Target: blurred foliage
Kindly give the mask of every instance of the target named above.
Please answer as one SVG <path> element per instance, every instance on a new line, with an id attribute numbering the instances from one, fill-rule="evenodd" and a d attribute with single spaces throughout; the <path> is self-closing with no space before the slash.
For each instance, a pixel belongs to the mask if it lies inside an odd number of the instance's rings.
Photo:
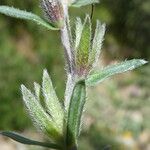
<path id="1" fill-rule="evenodd" d="M 123 75 L 120 75 L 102 83 L 104 84 L 95 88 L 90 88 L 89 93 L 89 101 L 87 102 L 87 106 L 85 114 L 85 123 L 86 121 L 85 129 L 85 133 L 89 134 L 94 131 L 93 127 L 97 126 L 96 130 L 101 130 L 95 132 L 95 138 L 103 135 L 104 131 L 104 138 L 98 138 L 101 139 L 105 139 L 105 136 L 108 135 L 106 142 L 107 142 L 113 145 L 113 140 L 123 143 L 127 146 L 125 149 L 140 149 L 138 148 L 132 148 L 138 144 L 144 145 L 144 150 L 148 149 L 149 137 L 149 130 L 150 124 L 149 115 L 150 111 L 149 107 L 150 103 L 150 97 L 149 88 L 150 84 L 149 75 L 150 77 L 149 65 L 148 65 L 138 70 L 141 78 L 139 78 L 139 74 L 135 73 L 127 73 Z M 140 142 L 142 134 L 146 134 L 147 138 L 143 139 L 144 143 Z M 113 148 L 116 149 L 119 147 L 119 144 L 116 144 L 117 147 Z M 118 148 L 122 150 L 125 148 Z M 104 142 L 106 146 L 108 144 Z M 146 73 L 147 74 L 143 74 L 143 72 Z M 101 135 L 96 135 L 96 133 Z M 98 143 L 100 144 L 100 139 Z M 83 136 L 84 138 L 84 133 Z M 94 140 L 89 140 L 92 141 Z"/>
<path id="2" fill-rule="evenodd" d="M 44 68 L 47 68 L 51 75 L 55 86 L 58 92 L 58 96 L 63 100 L 63 95 L 65 78 L 63 64 L 63 49 L 61 52 L 60 40 L 58 35 L 59 33 L 48 31 L 41 29 L 36 25 L 30 22 L 28 23 L 24 21 L 11 18 L 1 15 L 0 18 L 0 34 L 1 32 L 0 41 L 0 93 L 0 120 L 1 124 L 0 125 L 0 129 L 23 129 L 29 126 L 30 122 L 25 113 L 22 105 L 21 96 L 19 88 L 22 83 L 26 84 L 28 86 L 32 86 L 33 81 L 41 82 L 41 78 L 42 74 Z M 27 9 L 28 11 L 39 12 L 38 1 L 32 1 L 28 0 L 23 2 L 18 0 L 13 1 L 7 0 L 1 0 L 0 5 L 5 5 L 14 6 L 18 8 Z M 59 77 L 61 73 L 61 78 Z"/>
<path id="3" fill-rule="evenodd" d="M 82 150 L 86 150 L 84 149 L 91 150 L 110 150 L 108 149 L 115 150 L 125 150 L 125 147 L 118 142 L 116 140 L 114 136 L 114 133 L 108 128 L 101 127 L 96 124 L 94 124 L 90 127 L 89 132 L 85 132 L 82 134 L 81 143 L 79 149 Z"/>
<path id="4" fill-rule="evenodd" d="M 107 23 L 108 27 L 107 31 L 114 36 L 121 48 L 120 49 L 120 53 L 117 55 L 121 55 L 125 57 L 138 57 L 149 58 L 150 56 L 150 43 L 149 45 L 150 31 L 149 29 L 150 25 L 150 1 L 148 0 L 115 0 L 112 5 L 112 0 L 102 0 L 100 6 L 97 6 L 100 15 L 106 23 Z"/>
<path id="5" fill-rule="evenodd" d="M 63 54 L 63 49 L 60 43 L 59 33 L 55 31 L 47 31 L 30 22 L 15 19 L 0 15 L 0 123 L 0 130 L 23 130 L 31 125 L 30 121 L 23 108 L 23 104 L 21 98 L 20 86 L 23 82 L 28 88 L 33 87 L 32 81 L 41 82 L 41 78 L 43 69 L 47 68 L 51 76 L 58 95 L 62 101 L 63 97 L 65 78 Z M 118 76 L 116 80 L 105 82 L 103 86 L 98 87 L 91 91 L 91 97 L 89 100 L 90 104 L 86 106 L 88 111 L 89 110 L 85 116 L 87 125 L 89 122 L 89 128 L 84 130 L 81 140 L 82 144 L 80 149 L 94 150 L 98 148 L 107 149 L 117 150 L 124 149 L 115 138 L 121 137 L 124 138 L 124 131 L 130 131 L 133 138 L 137 139 L 139 134 L 148 129 L 150 125 L 149 118 L 148 120 L 150 99 L 149 90 L 150 82 L 149 78 L 150 74 L 149 65 L 147 65 L 134 74 L 124 75 L 124 80 Z M 95 6 L 94 16 L 93 21 L 99 19 L 107 24 L 106 38 L 105 41 L 103 54 L 105 54 L 104 63 L 113 59 L 132 58 L 134 57 L 150 59 L 150 43 L 149 45 L 150 31 L 149 29 L 150 25 L 150 4 L 149 0 L 117 0 L 113 2 L 110 0 L 101 0 L 100 4 Z M 39 5 L 39 1 L 35 0 L 28 0 L 24 1 L 16 0 L 1 0 L 0 5 L 7 5 L 33 12 L 37 14 L 42 15 Z M 72 23 L 75 16 L 83 16 L 87 13 L 91 13 L 91 6 L 84 7 L 86 8 L 72 9 L 71 21 Z"/>

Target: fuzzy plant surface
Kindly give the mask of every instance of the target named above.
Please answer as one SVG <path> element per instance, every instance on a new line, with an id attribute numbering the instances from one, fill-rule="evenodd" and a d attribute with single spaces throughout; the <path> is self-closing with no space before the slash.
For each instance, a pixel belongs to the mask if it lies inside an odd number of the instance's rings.
<path id="1" fill-rule="evenodd" d="M 70 26 L 68 8 L 71 7 L 81 7 L 86 5 L 90 5 L 98 2 L 98 0 L 40 0 L 41 8 L 43 10 L 44 18 L 30 12 L 25 11 L 17 9 L 13 7 L 4 6 L 0 6 L 0 13 L 13 17 L 26 20 L 32 21 L 43 27 L 44 27 L 48 30 L 55 30 L 60 32 L 61 41 L 64 48 L 64 52 L 66 63 L 65 67 L 66 69 L 67 82 L 66 83 L 66 90 L 64 94 L 64 103 L 60 102 L 57 96 L 50 77 L 46 69 L 43 71 L 43 75 L 42 84 L 34 83 L 34 91 L 32 92 L 23 85 L 21 85 L 21 90 L 23 97 L 23 101 L 30 117 L 38 131 L 42 131 L 49 139 L 49 142 L 46 143 L 29 139 L 17 133 L 9 131 L 1 131 L 0 134 L 8 137 L 14 140 L 24 144 L 32 145 L 41 146 L 54 149 L 63 150 L 78 150 L 78 141 L 82 127 L 82 116 L 87 97 L 87 87 L 94 86 L 100 83 L 106 79 L 116 74 L 122 73 L 134 69 L 147 63 L 144 59 L 135 59 L 126 61 L 108 66 L 100 70 L 95 69 L 100 55 L 105 32 L 105 25 L 98 20 L 97 19 L 96 25 L 96 29 L 93 28 L 90 15 L 86 15 L 85 19 L 83 20 L 79 17 L 76 18 L 75 23 L 75 29 L 73 34 Z M 41 99 L 44 100 L 44 104 L 41 103 Z"/>

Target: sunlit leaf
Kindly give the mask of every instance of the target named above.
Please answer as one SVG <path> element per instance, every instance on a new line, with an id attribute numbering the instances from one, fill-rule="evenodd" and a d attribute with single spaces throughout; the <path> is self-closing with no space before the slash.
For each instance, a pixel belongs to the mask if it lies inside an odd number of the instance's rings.
<path id="1" fill-rule="evenodd" d="M 77 0 L 71 5 L 74 7 L 79 7 L 92 4 L 97 3 L 99 3 L 99 0 Z"/>
<path id="2" fill-rule="evenodd" d="M 90 74 L 87 78 L 86 83 L 88 86 L 92 86 L 97 84 L 112 76 L 113 75 L 125 72 L 131 70 L 132 70 L 147 63 L 147 61 L 140 59 L 134 59 L 132 60 L 127 61 L 117 64 L 111 65 L 101 70 L 97 70 L 90 73 Z"/>
<path id="3" fill-rule="evenodd" d="M 5 15 L 20 19 L 29 20 L 30 20 L 38 24 L 39 25 L 40 25 L 48 29 L 53 30 L 58 30 L 58 29 L 54 27 L 49 23 L 44 20 L 38 16 L 30 12 L 28 12 L 21 10 L 11 7 L 5 6 L 0 6 L 0 13 L 5 14 Z"/>
<path id="4" fill-rule="evenodd" d="M 55 122 L 53 122 L 52 118 L 46 113 L 42 107 L 39 102 L 36 98 L 35 95 L 32 94 L 31 91 L 30 91 L 23 85 L 21 85 L 21 87 L 23 98 L 24 103 L 27 109 L 27 111 L 31 118 L 34 124 L 37 128 L 38 129 L 42 130 L 47 136 L 54 140 L 56 140 L 60 138 L 61 134 L 61 132 L 57 126 Z"/>
<path id="5" fill-rule="evenodd" d="M 47 70 L 44 70 L 43 75 L 43 81 L 42 86 L 43 94 L 45 99 L 45 103 L 47 108 L 48 113 L 52 116 L 53 119 L 57 124 L 60 128 L 61 129 L 63 129 L 63 124 L 64 114 L 63 109 L 61 105 L 61 104 L 58 99 L 54 88 L 52 84 L 52 82 L 49 75 L 48 74 Z"/>
<path id="6" fill-rule="evenodd" d="M 93 40 L 93 44 L 90 52 L 89 59 L 89 64 L 93 64 L 94 67 L 97 62 L 100 55 L 101 50 L 102 46 L 102 44 L 105 32 L 105 24 L 101 24 L 100 21 L 97 21 L 97 24 L 94 37 Z"/>
<path id="7" fill-rule="evenodd" d="M 76 20 L 76 24 L 75 35 L 75 44 L 74 42 L 75 46 L 74 46 L 76 50 L 78 46 L 79 46 L 80 42 L 83 29 L 83 24 L 81 20 L 82 19 L 78 17 Z"/>
<path id="8" fill-rule="evenodd" d="M 40 101 L 40 92 L 41 88 L 39 84 L 35 82 L 34 81 L 34 86 L 35 94 L 36 98 Z"/>

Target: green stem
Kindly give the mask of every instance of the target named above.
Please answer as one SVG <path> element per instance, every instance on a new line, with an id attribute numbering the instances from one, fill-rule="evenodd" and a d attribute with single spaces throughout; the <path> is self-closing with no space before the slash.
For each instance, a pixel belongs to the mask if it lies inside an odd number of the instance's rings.
<path id="1" fill-rule="evenodd" d="M 64 48 L 65 56 L 67 71 L 67 81 L 65 95 L 65 108 L 67 112 L 68 110 L 68 109 L 70 101 L 70 97 L 71 97 L 74 85 L 74 68 L 73 70 L 74 64 L 74 57 L 71 42 L 71 36 L 69 24 L 69 19 L 68 8 L 68 4 L 67 6 L 65 2 L 63 5 L 65 17 L 65 21 L 64 26 L 61 30 L 61 38 L 62 44 Z"/>
<path id="2" fill-rule="evenodd" d="M 75 146 L 70 149 L 68 150 L 77 150 L 77 147 Z"/>
<path id="3" fill-rule="evenodd" d="M 81 124 L 81 120 L 84 107 L 86 99 L 86 90 L 85 81 L 81 80 L 83 81 L 78 81 L 74 87 L 70 102 L 69 111 L 68 109 L 67 124 L 67 146 L 72 149 L 77 149 L 76 145 L 78 144 L 78 139 L 80 132 Z M 69 148 L 68 150 L 70 150 Z"/>
<path id="4" fill-rule="evenodd" d="M 69 147 L 66 148 L 66 150 L 78 150 L 76 145 Z"/>

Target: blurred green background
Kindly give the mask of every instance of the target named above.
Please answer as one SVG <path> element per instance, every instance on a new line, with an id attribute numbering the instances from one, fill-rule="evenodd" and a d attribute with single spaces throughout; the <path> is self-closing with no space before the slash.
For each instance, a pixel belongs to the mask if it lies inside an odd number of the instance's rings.
<path id="1" fill-rule="evenodd" d="M 51 76 L 59 98 L 63 100 L 63 96 L 66 78 L 65 78 L 63 49 L 60 41 L 59 32 L 53 31 L 48 31 L 31 22 L 28 22 L 7 17 L 0 14 L 0 130 L 14 130 L 27 133 L 29 132 L 35 132 L 29 118 L 26 114 L 21 98 L 20 85 L 23 83 L 32 89 L 33 88 L 32 83 L 35 81 L 39 83 L 41 82 L 42 72 L 44 68 L 47 68 Z M 89 89 L 89 97 L 86 108 L 85 117 L 83 125 L 84 129 L 80 141 L 80 150 L 133 150 L 150 150 L 150 116 L 150 95 L 149 91 L 150 85 L 150 65 L 146 65 L 132 72 L 117 76 L 104 82 L 100 85 L 94 88 Z M 93 21 L 94 24 L 96 19 L 98 19 L 107 24 L 107 29 L 101 58 L 99 63 L 99 67 L 107 65 L 122 60 L 136 58 L 143 58 L 149 61 L 150 55 L 150 0 L 101 0 L 101 3 L 95 6 Z M 39 5 L 39 1 L 35 0 L 28 0 L 24 1 L 16 0 L 0 0 L 0 5 L 7 5 L 16 7 L 24 10 L 31 11 L 37 14 L 42 15 Z M 71 22 L 73 23 L 76 16 L 84 17 L 86 13 L 91 13 L 91 6 L 87 6 L 83 8 L 70 8 L 71 18 Z M 34 147 L 30 147 L 30 149 L 34 149 Z"/>

